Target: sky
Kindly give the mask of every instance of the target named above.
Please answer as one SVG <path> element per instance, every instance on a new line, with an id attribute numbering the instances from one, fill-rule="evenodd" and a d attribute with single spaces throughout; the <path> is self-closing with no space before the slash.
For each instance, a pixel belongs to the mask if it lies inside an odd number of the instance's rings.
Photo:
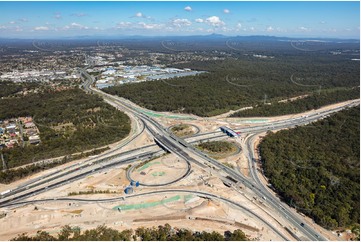
<path id="1" fill-rule="evenodd" d="M 56 38 L 82 36 L 121 36 L 140 35 L 149 36 L 194 35 L 221 34 L 229 36 L 265 35 L 291 37 L 315 37 L 360 38 L 360 5 L 359 1 L 347 2 L 227 2 L 222 1 L 216 2 L 143 2 L 136 1 L 130 2 L 95 2 L 0 2 L 0 38 Z"/>

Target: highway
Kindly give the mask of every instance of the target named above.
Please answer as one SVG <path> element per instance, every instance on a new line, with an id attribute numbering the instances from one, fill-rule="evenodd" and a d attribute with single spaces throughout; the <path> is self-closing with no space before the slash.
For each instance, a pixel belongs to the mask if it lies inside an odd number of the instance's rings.
<path id="1" fill-rule="evenodd" d="M 141 160 L 146 160 L 150 159 L 155 156 L 158 152 L 144 152 L 141 154 L 133 155 L 126 158 L 110 160 L 109 162 L 81 166 L 76 169 L 69 172 L 59 172 L 58 175 L 52 177 L 48 179 L 43 179 L 35 182 L 26 186 L 22 186 L 12 191 L 5 196 L 0 202 L 0 207 L 5 207 L 11 204 L 16 201 L 31 197 L 47 191 L 75 181 L 86 177 L 92 174 L 117 166 L 132 163 Z"/>
<path id="2" fill-rule="evenodd" d="M 16 187 L 11 189 L 11 192 L 3 195 L 0 200 L 0 205 L 3 205 L 10 201 L 22 199 L 39 194 L 39 193 L 47 191 L 56 187 L 50 186 L 46 189 L 40 190 L 36 188 L 44 186 L 44 184 L 48 184 L 53 181 L 71 174 L 75 173 L 79 174 L 82 172 L 87 172 L 83 169 L 85 168 L 99 164 L 113 162 L 114 164 L 118 164 L 118 160 L 126 157 L 131 154 L 136 155 L 140 158 L 144 155 L 147 155 L 149 152 L 149 156 L 153 157 L 157 155 L 162 154 L 162 149 L 160 149 L 158 145 L 154 144 L 152 145 L 148 145 L 120 153 L 116 152 L 123 147 L 123 145 L 112 151 L 89 159 L 83 162 L 67 166 L 67 167 L 60 170 L 56 169 L 56 171 L 50 173 L 27 181 Z M 193 140 L 188 143 L 194 144 L 203 141 L 224 138 L 225 135 L 221 132 L 218 131 L 214 132 L 206 133 L 199 135 L 195 135 L 186 139 L 187 140 Z M 181 177 L 186 177 L 190 171 L 191 167 L 190 163 L 187 161 L 187 173 Z M 27 192 L 27 196 L 19 196 L 16 198 L 12 197 L 13 195 L 22 193 L 25 191 Z M 168 184 L 172 184 L 182 179 L 180 177 Z M 36 189 L 36 194 L 32 192 L 32 189 Z M 67 180 L 64 180 L 64 184 L 67 184 Z M 133 160 L 133 162 L 137 162 L 140 160 Z M 93 172 L 99 171 L 98 169 Z M 142 131 L 142 133 L 144 129 L 144 125 Z M 125 144 L 127 144 L 131 141 L 129 141 Z"/>
<path id="3" fill-rule="evenodd" d="M 318 233 L 308 226 L 306 222 L 301 219 L 298 215 L 293 213 L 286 205 L 281 205 L 281 200 L 268 190 L 260 180 L 258 176 L 257 167 L 255 163 L 256 159 L 254 153 L 254 143 L 253 139 L 258 135 L 256 134 L 249 136 L 246 140 L 246 146 L 247 146 L 244 150 L 246 156 L 248 160 L 249 165 L 249 169 L 252 180 L 256 183 L 257 187 L 262 191 L 262 196 L 267 200 L 272 202 L 276 206 L 278 205 L 280 208 L 277 212 L 286 219 L 290 221 L 291 219 L 293 222 L 293 226 L 299 230 L 303 232 L 310 237 L 315 236 L 319 240 L 327 240 Z M 301 226 L 301 224 L 302 223 L 305 225 Z"/>
<path id="4" fill-rule="evenodd" d="M 187 162 L 187 172 L 173 183 L 178 181 L 189 174 L 192 164 L 198 165 L 202 168 L 209 167 L 215 167 L 219 172 L 219 174 L 223 173 L 235 180 L 235 187 L 239 182 L 253 191 L 257 196 L 266 198 L 265 203 L 275 211 L 288 220 L 289 224 L 300 231 L 310 240 L 326 240 L 310 227 L 296 214 L 287 208 L 287 205 L 283 205 L 281 201 L 268 191 L 260 181 L 252 163 L 254 157 L 252 143 L 247 143 L 249 152 L 246 154 L 249 161 L 251 176 L 251 180 L 230 168 L 209 157 L 200 151 L 194 148 L 190 143 L 198 142 L 207 139 L 215 139 L 226 136 L 220 131 L 211 132 L 194 135 L 186 139 L 182 139 L 172 134 L 155 120 L 140 112 L 122 98 L 113 96 L 91 87 L 91 85 L 94 81 L 93 77 L 81 69 L 80 70 L 86 78 L 83 88 L 88 92 L 96 93 L 100 95 L 109 103 L 126 112 L 142 129 L 138 129 L 129 141 L 125 143 L 123 147 L 140 135 L 144 131 L 148 132 L 161 147 L 179 157 Z M 122 164 L 126 164 L 137 161 L 141 159 L 146 160 L 162 152 L 160 149 L 154 150 L 155 145 L 147 145 L 149 146 L 139 148 L 118 154 L 108 155 L 101 155 L 88 161 L 82 165 L 74 165 L 59 173 L 58 171 L 30 181 L 14 189 L 0 200 L 0 207 L 10 206 L 14 204 L 29 203 L 29 201 L 18 201 L 76 180 L 98 171 Z M 247 134 L 255 134 L 271 130 L 284 129 L 306 124 L 312 122 L 348 107 L 359 105 L 359 100 L 355 100 L 351 104 L 297 118 L 292 118 L 258 126 L 236 129 L 235 131 Z M 225 199 L 216 195 L 208 194 L 209 198 Z M 58 201 L 66 198 L 57 198 Z M 306 226 L 300 226 L 302 222 Z M 148 149 L 146 152 L 139 152 Z"/>
<path id="5" fill-rule="evenodd" d="M 311 240 L 327 240 L 315 231 L 304 221 L 296 214 L 287 208 L 287 205 L 282 205 L 281 201 L 273 196 L 260 182 L 257 176 L 254 175 L 252 180 L 248 180 L 243 176 L 232 169 L 207 156 L 183 140 L 172 134 L 166 132 L 157 122 L 146 116 L 145 120 L 143 121 L 152 123 L 159 133 L 162 133 L 163 139 L 167 139 L 167 145 L 170 145 L 174 147 L 179 147 L 179 144 L 192 153 L 198 155 L 198 164 L 205 160 L 207 162 L 221 170 L 225 171 L 228 175 L 239 182 L 241 182 L 247 187 L 253 190 L 258 197 L 266 198 L 265 202 L 271 206 L 278 214 L 280 214 L 289 221 L 292 226 L 300 231 Z M 244 132 L 261 132 L 269 130 L 274 130 L 288 128 L 310 123 L 338 111 L 342 110 L 345 107 L 339 107 L 302 117 L 286 120 L 279 121 L 269 125 L 247 128 L 242 131 Z M 356 101 L 347 106 L 354 106 L 360 103 Z M 127 104 L 123 104 L 129 108 L 132 108 Z M 253 157 L 248 157 L 251 162 Z M 176 144 L 172 141 L 176 141 Z M 171 148 L 169 151 L 173 151 Z M 304 226 L 300 225 L 304 223 Z"/>
<path id="6" fill-rule="evenodd" d="M 283 205 L 279 200 L 274 198 L 261 183 L 258 182 L 257 178 L 253 177 L 253 180 L 249 180 L 242 175 L 236 172 L 232 169 L 207 156 L 187 143 L 186 141 L 168 132 L 157 122 L 148 116 L 143 114 L 121 99 L 91 88 L 90 83 L 87 87 L 94 92 L 98 93 L 103 96 L 104 99 L 109 98 L 118 100 L 117 102 L 138 117 L 145 123 L 147 123 L 147 129 L 155 138 L 159 142 L 171 152 L 183 158 L 179 151 L 180 149 L 198 156 L 197 164 L 210 164 L 227 173 L 227 175 L 237 181 L 242 183 L 247 187 L 251 189 L 260 197 L 266 198 L 265 202 L 269 205 L 276 211 L 284 216 L 294 228 L 296 228 L 304 234 L 309 240 L 327 240 L 308 226 L 301 226 L 301 224 L 306 224 L 306 222 L 301 220 L 297 215 Z M 293 127 L 299 125 L 310 123 L 326 116 L 332 113 L 344 109 L 340 107 L 299 118 L 279 121 L 265 126 L 251 127 L 244 130 L 250 132 L 259 132 Z M 349 106 L 357 105 L 356 101 Z"/>
<path id="7" fill-rule="evenodd" d="M 255 217 L 262 222 L 278 235 L 286 241 L 288 238 L 284 236 L 281 232 L 263 218 L 251 210 L 244 206 L 230 199 L 221 197 L 220 196 L 205 192 L 189 190 L 179 189 L 170 189 L 168 190 L 163 190 L 148 192 L 137 194 L 128 195 L 115 198 L 103 199 L 94 199 L 72 198 L 57 198 L 56 200 L 52 199 L 41 199 L 37 200 L 16 202 L 11 204 L 11 206 L 18 206 L 23 205 L 40 203 L 49 202 L 80 202 L 89 203 L 89 202 L 93 203 L 110 202 L 123 201 L 131 198 L 148 196 L 151 195 L 167 194 L 172 193 L 178 193 L 176 194 L 182 193 L 193 194 L 202 197 L 210 199 L 218 200 L 229 204 L 235 206 L 235 207 L 244 211 Z"/>

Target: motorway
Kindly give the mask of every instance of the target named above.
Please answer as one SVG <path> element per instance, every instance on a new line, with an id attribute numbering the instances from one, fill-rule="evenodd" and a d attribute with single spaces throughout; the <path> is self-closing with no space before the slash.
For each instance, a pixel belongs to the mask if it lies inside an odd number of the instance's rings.
<path id="1" fill-rule="evenodd" d="M 253 190 L 258 196 L 266 199 L 266 203 L 279 213 L 283 215 L 289 222 L 294 227 L 301 231 L 309 240 L 327 240 L 309 226 L 305 225 L 301 226 L 306 223 L 303 221 L 289 209 L 283 205 L 280 201 L 273 196 L 267 190 L 259 180 L 256 174 L 252 175 L 252 180 L 247 179 L 247 178 L 224 165 L 209 157 L 200 151 L 196 149 L 184 140 L 168 132 L 157 122 L 148 116 L 141 113 L 120 98 L 114 98 L 122 105 L 145 123 L 147 123 L 147 129 L 161 145 L 171 152 L 182 158 L 186 158 L 185 154 L 190 153 L 197 156 L 197 164 L 210 164 L 215 167 L 226 172 L 228 176 L 239 182 L 243 183 L 247 187 Z M 254 127 L 246 129 L 246 131 L 262 131 L 294 127 L 294 126 L 315 121 L 331 113 L 332 112 L 341 110 L 343 108 L 336 108 L 334 109 L 299 118 L 281 121 L 266 126 L 260 129 L 259 127 Z M 86 88 L 102 95 L 104 99 L 108 98 L 110 95 L 91 88 L 89 83 L 94 80 L 90 79 Z M 252 161 L 252 157 L 248 158 Z"/>
<path id="2" fill-rule="evenodd" d="M 162 190 L 130 195 L 113 198 L 105 199 L 94 199 L 72 198 L 59 198 L 55 200 L 53 199 L 43 199 L 28 201 L 17 202 L 12 204 L 12 206 L 16 206 L 23 205 L 40 203 L 49 202 L 82 202 L 87 203 L 91 202 L 93 203 L 110 202 L 123 201 L 127 199 L 138 197 L 142 197 L 152 195 L 166 194 L 173 193 L 188 193 L 196 195 L 202 197 L 210 199 L 218 200 L 229 204 L 235 206 L 235 207 L 244 211 L 255 217 L 261 221 L 282 238 L 287 241 L 287 238 L 281 233 L 271 224 L 263 218 L 251 210 L 244 206 L 238 203 L 226 198 L 220 197 L 220 196 L 205 192 L 191 190 L 177 189 L 169 189 L 167 190 Z"/>
<path id="3" fill-rule="evenodd" d="M 247 139 L 246 147 L 248 151 L 246 155 L 249 161 L 249 166 L 251 175 L 251 179 L 246 177 L 230 168 L 209 157 L 200 151 L 194 148 L 190 143 L 199 142 L 200 140 L 215 139 L 226 136 L 219 131 L 197 134 L 186 139 L 182 139 L 172 134 L 155 120 L 140 112 L 127 101 L 121 98 L 107 94 L 91 87 L 94 80 L 92 76 L 80 69 L 87 80 L 82 86 L 87 92 L 91 92 L 99 94 L 109 103 L 127 113 L 136 122 L 138 127 L 142 127 L 134 132 L 133 137 L 127 142 L 122 147 L 133 140 L 144 131 L 148 132 L 161 147 L 167 151 L 174 154 L 187 162 L 187 172 L 178 179 L 170 183 L 176 182 L 188 175 L 193 164 L 205 168 L 211 167 L 235 181 L 233 186 L 237 186 L 240 183 L 250 189 L 259 197 L 265 198 L 265 203 L 287 220 L 292 227 L 296 228 L 306 236 L 310 240 L 326 240 L 309 226 L 296 214 L 271 193 L 267 189 L 259 180 L 258 174 L 253 165 L 254 156 L 251 138 Z M 61 172 L 54 172 L 23 184 L 2 197 L 0 201 L 0 207 L 4 207 L 27 202 L 21 200 L 40 193 L 63 185 L 75 180 L 83 178 L 94 172 L 129 163 L 152 158 L 163 153 L 159 148 L 155 150 L 156 145 L 150 145 L 118 154 L 114 154 L 110 156 L 99 156 L 81 165 L 74 165 Z M 359 105 L 359 100 L 356 100 L 350 104 L 301 117 L 278 121 L 268 124 L 238 129 L 234 131 L 252 135 L 264 132 L 270 130 L 284 129 L 306 124 L 312 122 L 348 107 Z M 229 203 L 235 203 L 232 201 L 227 201 L 217 195 L 207 194 L 211 198 L 216 198 Z M 268 225 L 277 233 L 272 225 Z M 189 191 L 187 192 L 198 193 L 195 191 Z M 301 226 L 302 222 L 306 226 Z M 282 238 L 286 239 L 282 234 Z"/>

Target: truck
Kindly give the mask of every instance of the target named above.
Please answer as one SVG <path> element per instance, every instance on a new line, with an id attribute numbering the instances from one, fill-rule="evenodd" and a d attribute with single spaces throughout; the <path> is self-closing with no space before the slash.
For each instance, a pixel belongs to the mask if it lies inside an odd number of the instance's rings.
<path id="1" fill-rule="evenodd" d="M 0 193 L 1 197 L 2 196 L 6 194 L 11 192 L 11 190 L 7 190 Z"/>

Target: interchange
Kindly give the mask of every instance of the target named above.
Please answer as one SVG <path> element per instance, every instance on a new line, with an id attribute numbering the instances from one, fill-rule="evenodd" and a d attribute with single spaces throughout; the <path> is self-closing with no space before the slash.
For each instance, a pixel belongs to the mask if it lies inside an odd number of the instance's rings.
<path id="1" fill-rule="evenodd" d="M 251 189 L 254 188 L 254 192 L 261 197 L 268 198 L 266 201 L 270 205 L 277 211 L 285 216 L 292 225 L 300 230 L 311 240 L 326 240 L 323 238 L 311 228 L 304 226 L 303 221 L 296 216 L 288 209 L 282 206 L 264 187 L 259 181 L 258 177 L 255 179 L 253 174 L 253 181 L 250 181 L 240 174 L 204 154 L 200 151 L 189 145 L 188 143 L 176 136 L 166 132 L 159 123 L 145 115 L 142 114 L 133 108 L 133 112 L 137 114 L 144 122 L 149 122 L 156 128 L 157 132 L 162 133 L 163 137 L 163 143 L 161 142 L 169 151 L 181 157 L 179 154 L 179 147 L 180 147 L 196 155 L 201 160 L 203 160 L 224 171 L 230 176 Z M 311 122 L 320 119 L 320 112 L 310 118 L 301 116 L 300 120 L 291 120 L 291 125 L 279 124 L 272 124 L 272 129 L 283 128 L 283 126 L 292 127 L 301 122 L 303 117 L 303 123 Z M 155 131 L 148 127 L 148 131 L 152 133 L 156 140 L 160 140 L 155 133 Z M 122 102 L 123 106 L 124 106 L 131 110 L 132 109 L 129 105 Z M 322 112 L 321 116 L 329 114 L 330 111 Z M 333 111 L 341 110 L 343 108 L 335 108 Z M 270 127 L 266 128 L 270 130 Z"/>
<path id="2" fill-rule="evenodd" d="M 278 235 L 286 240 L 288 239 L 282 234 L 271 224 L 251 210 L 244 206 L 238 203 L 226 198 L 220 197 L 220 196 L 205 192 L 191 190 L 177 189 L 166 189 L 168 190 L 163 190 L 148 192 L 137 194 L 128 195 L 125 197 L 121 196 L 121 197 L 101 199 L 93 199 L 71 198 L 59 198 L 55 200 L 53 199 L 42 199 L 31 201 L 24 201 L 15 203 L 12 205 L 22 205 L 38 203 L 51 202 L 72 202 L 95 203 L 93 202 L 101 203 L 119 201 L 123 201 L 127 199 L 138 197 L 148 196 L 153 194 L 158 195 L 156 194 L 183 193 L 189 193 L 197 195 L 209 199 L 213 199 L 221 201 L 229 204 L 241 209 L 254 216 L 271 228 Z"/>
<path id="3" fill-rule="evenodd" d="M 148 132 L 158 144 L 168 151 L 185 160 L 190 170 L 191 163 L 203 167 L 211 165 L 234 179 L 238 182 L 251 189 L 257 196 L 267 198 L 264 202 L 270 205 L 273 209 L 281 213 L 292 225 L 300 230 L 311 240 L 325 240 L 310 228 L 301 226 L 302 221 L 290 211 L 281 204 L 261 183 L 256 172 L 250 165 L 251 180 L 206 155 L 189 144 L 188 140 L 208 136 L 204 139 L 213 139 L 225 136 L 219 131 L 211 132 L 195 135 L 184 140 L 170 133 L 165 129 L 156 121 L 137 110 L 120 98 L 115 97 L 92 88 L 91 89 L 92 77 L 89 77 L 83 87 L 89 92 L 94 92 L 100 94 L 107 101 L 119 106 L 128 113 L 129 113 L 143 125 L 142 133 L 144 131 Z M 239 129 L 235 130 L 248 134 L 255 134 L 270 130 L 274 130 L 293 127 L 315 121 L 322 117 L 338 111 L 345 107 L 339 107 L 305 117 L 287 120 L 278 121 L 271 124 Z M 135 155 L 106 165 L 97 164 L 85 165 L 89 167 L 80 174 L 74 173 L 71 181 L 80 179 L 94 172 L 117 165 L 130 163 L 142 158 L 147 159 L 155 154 L 149 153 Z M 45 188 L 29 191 L 33 194 L 63 185 L 65 181 L 61 180 Z M 249 148 L 248 161 L 252 162 L 254 158 L 252 147 L 248 144 Z M 122 153 L 122 156 L 134 153 L 135 151 L 144 149 L 144 146 L 139 148 Z M 10 201 L 4 203 L 1 199 L 0 205 L 5 206 L 17 204 Z M 52 177 L 52 180 L 65 177 L 59 173 L 57 178 Z M 17 200 L 29 197 L 20 195 Z M 13 195 L 25 191 L 16 190 Z M 219 198 L 219 196 L 212 194 L 211 198 Z M 89 168 L 93 165 L 100 165 L 95 168 Z M 34 182 L 34 189 L 39 184 Z M 352 105 L 356 105 L 359 103 L 355 101 Z M 150 145 L 147 147 L 156 147 L 156 145 Z M 94 159 L 99 161 L 100 156 Z M 28 190 L 25 185 L 22 189 Z M 50 179 L 45 179 L 43 184 Z M 58 197 L 57 200 L 62 200 Z"/>

